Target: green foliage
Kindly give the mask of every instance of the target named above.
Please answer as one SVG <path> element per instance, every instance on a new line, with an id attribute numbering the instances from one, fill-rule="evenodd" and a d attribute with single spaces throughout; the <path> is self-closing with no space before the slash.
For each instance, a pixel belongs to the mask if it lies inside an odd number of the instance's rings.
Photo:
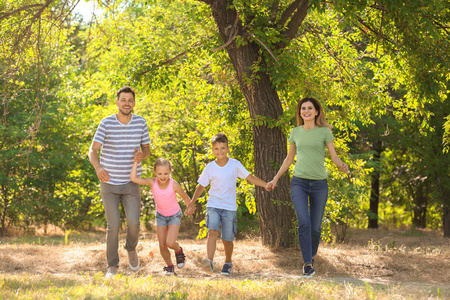
<path id="1" fill-rule="evenodd" d="M 194 192 L 199 174 L 212 159 L 209 140 L 217 132 L 224 131 L 230 139 L 231 156 L 238 159 L 251 171 L 254 167 L 252 126 L 278 127 L 287 135 L 296 124 L 294 116 L 297 100 L 308 95 L 321 100 L 336 139 L 335 144 L 339 155 L 351 168 L 352 183 L 327 159 L 330 190 L 324 229 L 329 234 L 334 226 L 366 226 L 371 171 L 380 170 L 382 187 L 379 220 L 382 225 L 412 224 L 410 211 L 418 207 L 419 191 L 426 195 L 427 212 L 426 225 L 433 228 L 442 227 L 442 205 L 448 197 L 449 178 L 448 153 L 450 136 L 449 85 L 449 47 L 448 32 L 449 8 L 445 1 L 379 1 L 375 4 L 365 1 L 311 1 L 312 6 L 297 35 L 282 52 L 276 46 L 287 42 L 283 36 L 286 27 L 276 27 L 283 11 L 292 1 L 279 1 L 275 14 L 272 1 L 232 1 L 230 8 L 235 8 L 248 36 L 236 36 L 237 47 L 252 43 L 262 46 L 247 82 L 258 80 L 259 72 L 268 73 L 281 101 L 285 113 L 276 120 L 260 116 L 250 119 L 246 103 L 234 76 L 232 65 L 224 51 L 210 51 L 223 44 L 207 6 L 197 1 L 117 1 L 109 4 L 103 15 L 89 26 L 64 17 L 72 1 L 33 2 L 33 7 L 18 11 L 32 2 L 26 1 L 3 1 L 0 5 L 0 96 L 2 103 L 0 110 L 0 217 L 1 227 L 55 224 L 68 230 L 95 225 L 104 225 L 104 214 L 98 190 L 98 180 L 87 159 L 87 152 L 97 125 L 101 119 L 115 112 L 114 93 L 122 85 L 132 85 L 138 91 L 135 113 L 146 117 L 152 141 L 151 157 L 145 162 L 143 176 L 151 177 L 153 161 L 158 157 L 169 158 L 174 164 L 173 176 L 191 196 Z M 254 227 L 257 217 L 253 186 L 241 180 L 238 185 L 239 212 L 243 227 Z M 144 186 L 142 214 L 147 223 L 152 218 L 154 206 L 151 194 Z M 373 147 L 378 140 L 384 147 L 380 162 L 374 162 Z M 202 220 L 205 206 L 204 200 L 197 210 L 195 220 Z"/>

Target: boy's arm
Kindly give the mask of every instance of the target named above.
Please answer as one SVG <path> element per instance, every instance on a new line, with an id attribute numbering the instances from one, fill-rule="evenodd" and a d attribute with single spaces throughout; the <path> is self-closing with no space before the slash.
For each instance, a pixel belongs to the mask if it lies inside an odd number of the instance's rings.
<path id="1" fill-rule="evenodd" d="M 182 188 L 180 184 L 178 182 L 174 181 L 173 186 L 174 191 L 184 200 L 186 207 L 187 207 L 190 205 L 191 201 L 191 199 Z"/>
<path id="2" fill-rule="evenodd" d="M 199 184 L 196 189 L 192 198 L 192 200 L 190 204 L 189 203 L 189 207 L 194 207 L 197 200 L 202 194 L 205 189 L 206 188 Z"/>
<path id="3" fill-rule="evenodd" d="M 258 186 L 263 187 L 265 188 L 267 184 L 266 182 L 257 177 L 252 175 L 253 174 L 249 174 L 246 178 L 246 180 L 253 184 Z"/>
<path id="4" fill-rule="evenodd" d="M 137 176 L 137 168 L 138 162 L 136 161 L 134 161 L 132 169 L 130 175 L 130 179 L 131 181 L 141 185 L 148 185 L 151 187 L 152 187 L 154 182 L 154 178 L 142 178 Z"/>

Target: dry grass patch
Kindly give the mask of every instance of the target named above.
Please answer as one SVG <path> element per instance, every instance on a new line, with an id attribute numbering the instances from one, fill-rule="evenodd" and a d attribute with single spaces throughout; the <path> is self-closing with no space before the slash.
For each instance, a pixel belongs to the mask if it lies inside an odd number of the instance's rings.
<path id="1" fill-rule="evenodd" d="M 205 240 L 195 240 L 195 233 L 183 233 L 179 241 L 187 256 L 186 267 L 175 271 L 180 275 L 170 284 L 181 285 L 185 298 L 194 299 L 195 293 L 201 298 L 222 295 L 218 298 L 239 297 L 239 293 L 248 293 L 248 298 L 264 297 L 264 293 L 277 295 L 277 290 L 287 289 L 297 295 L 307 286 L 308 295 L 335 295 L 328 299 L 343 297 L 357 299 L 356 295 L 368 298 L 372 287 L 377 286 L 377 295 L 380 300 L 380 290 L 385 289 L 385 295 L 400 294 L 399 299 L 405 299 L 410 295 L 421 296 L 418 298 L 450 297 L 450 240 L 442 238 L 442 234 L 429 231 L 419 231 L 411 232 L 372 230 L 350 230 L 351 235 L 344 244 L 322 244 L 315 265 L 317 275 L 313 281 L 308 281 L 306 286 L 304 280 L 299 276 L 302 272 L 301 252 L 296 248 L 271 250 L 261 244 L 260 238 L 248 238 L 236 241 L 233 259 L 233 277 L 227 279 L 219 275 L 209 276 L 199 269 L 200 261 L 206 254 Z M 10 278 L 16 276 L 29 278 L 54 276 L 53 278 L 74 278 L 88 284 L 92 276 L 106 270 L 105 240 L 103 232 L 96 234 L 73 234 L 69 236 L 70 245 L 65 245 L 63 236 L 42 237 L 16 238 L 4 238 L 0 240 L 0 273 Z M 167 283 L 162 271 L 164 263 L 160 255 L 155 232 L 143 232 L 138 248 L 142 268 L 136 273 L 129 272 L 126 251 L 120 246 L 119 251 L 121 259 L 119 270 L 127 279 L 140 280 L 160 278 L 151 284 L 162 285 Z M 224 260 L 223 246 L 219 241 L 215 259 L 215 271 L 219 274 Z M 219 282 L 219 287 L 215 287 L 211 293 L 202 295 L 201 285 L 214 286 Z M 227 286 L 244 292 L 227 294 Z M 199 290 L 188 293 L 189 285 L 199 286 Z M 290 292 L 279 299 L 294 295 Z M 270 290 L 264 291 L 263 286 L 269 286 Z M 366 287 L 365 282 L 369 282 L 370 286 Z M 125 235 L 121 235 L 121 244 Z M 166 293 L 164 289 L 160 293 Z"/>

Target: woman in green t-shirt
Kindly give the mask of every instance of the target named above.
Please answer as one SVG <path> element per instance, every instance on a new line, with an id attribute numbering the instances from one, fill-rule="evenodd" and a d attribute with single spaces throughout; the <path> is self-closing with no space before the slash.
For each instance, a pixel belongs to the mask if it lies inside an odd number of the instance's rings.
<path id="1" fill-rule="evenodd" d="M 287 156 L 273 180 L 267 184 L 266 189 L 271 190 L 276 187 L 278 179 L 287 171 L 297 155 L 297 160 L 291 182 L 291 196 L 297 218 L 299 243 L 304 261 L 303 271 L 305 276 L 311 276 L 315 274 L 313 266 L 314 257 L 317 253 L 321 236 L 322 220 L 328 196 L 327 174 L 324 163 L 325 157 L 325 146 L 328 150 L 332 160 L 343 172 L 348 173 L 348 166 L 340 160 L 336 153 L 333 142 L 334 138 L 331 131 L 331 127 L 326 121 L 325 115 L 319 102 L 313 98 L 304 98 L 298 102 L 296 110 L 297 126 L 291 132 L 289 138 L 290 148 Z"/>

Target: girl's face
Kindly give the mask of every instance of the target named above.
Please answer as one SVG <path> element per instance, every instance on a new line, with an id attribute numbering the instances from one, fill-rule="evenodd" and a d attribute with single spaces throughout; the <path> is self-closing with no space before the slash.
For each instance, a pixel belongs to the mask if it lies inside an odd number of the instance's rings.
<path id="1" fill-rule="evenodd" d="M 300 110 L 300 116 L 304 121 L 309 121 L 313 120 L 314 121 L 316 116 L 318 115 L 318 111 L 315 108 L 312 102 L 308 101 L 302 104 Z"/>
<path id="2" fill-rule="evenodd" d="M 170 167 L 167 165 L 159 165 L 155 167 L 154 173 L 155 175 L 158 180 L 158 182 L 163 183 L 167 182 L 170 179 L 171 171 Z"/>

